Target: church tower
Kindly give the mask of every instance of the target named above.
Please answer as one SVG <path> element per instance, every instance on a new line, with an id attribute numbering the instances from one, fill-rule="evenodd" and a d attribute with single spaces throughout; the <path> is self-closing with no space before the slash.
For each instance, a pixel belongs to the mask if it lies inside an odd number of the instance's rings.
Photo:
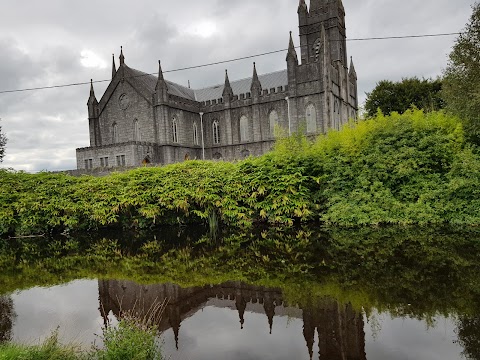
<path id="1" fill-rule="evenodd" d="M 326 32 L 326 36 L 330 44 L 331 61 L 339 61 L 345 68 L 348 66 L 347 62 L 346 41 L 345 12 L 342 0 L 311 0 L 309 10 L 304 0 L 300 0 L 298 11 L 301 49 L 301 60 L 302 64 L 312 63 L 319 60 L 322 43 L 321 34 L 322 23 Z"/>

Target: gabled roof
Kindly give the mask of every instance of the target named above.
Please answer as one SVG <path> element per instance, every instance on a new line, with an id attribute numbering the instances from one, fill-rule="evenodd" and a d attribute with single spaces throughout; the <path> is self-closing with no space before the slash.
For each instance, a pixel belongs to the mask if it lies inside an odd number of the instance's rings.
<path id="1" fill-rule="evenodd" d="M 191 100 L 195 100 L 194 90 L 169 81 L 166 81 L 169 94 Z M 155 92 L 155 88 L 157 83 L 157 76 L 145 73 L 141 71 L 134 69 L 130 68 L 131 72 L 132 72 L 133 76 L 143 83 L 143 85 L 147 87 L 152 93 Z"/>
<path id="2" fill-rule="evenodd" d="M 200 102 L 221 99 L 224 87 L 224 83 L 217 85 L 196 90 L 165 80 L 169 94 L 190 100 Z M 157 81 L 157 76 L 146 73 L 129 67 L 124 64 L 125 74 L 125 79 L 140 91 L 147 100 L 151 99 L 151 95 L 155 92 Z M 288 85 L 288 77 L 287 70 L 283 70 L 258 76 L 263 89 L 277 88 L 281 86 L 284 87 Z M 251 91 L 252 77 L 230 82 L 234 95 L 245 94 Z M 107 95 L 108 88 L 101 101 L 101 110 L 105 106 L 109 96 Z"/>

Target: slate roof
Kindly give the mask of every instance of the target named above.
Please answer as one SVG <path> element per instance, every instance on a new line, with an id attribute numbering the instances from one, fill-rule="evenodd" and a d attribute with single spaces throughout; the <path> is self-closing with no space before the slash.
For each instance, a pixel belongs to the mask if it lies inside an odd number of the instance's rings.
<path id="1" fill-rule="evenodd" d="M 222 98 L 224 83 L 206 88 L 195 90 L 166 80 L 168 91 L 170 94 L 191 100 L 200 102 L 212 100 L 216 100 Z M 275 72 L 261 75 L 258 76 L 263 89 L 277 88 L 281 86 L 284 87 L 288 85 L 288 78 L 287 69 Z M 136 81 L 139 82 L 153 93 L 155 89 L 157 81 L 157 76 L 148 74 L 135 69 L 129 68 Z M 230 82 L 234 95 L 244 94 L 250 92 L 252 77 Z"/>
<path id="2" fill-rule="evenodd" d="M 195 100 L 194 90 L 177 84 L 166 80 L 168 91 L 170 94 L 191 100 Z M 155 89 L 157 81 L 157 76 L 148 74 L 138 70 L 130 68 L 133 75 L 137 80 L 143 83 L 152 93 L 155 92 Z"/>
<path id="3" fill-rule="evenodd" d="M 288 85 L 288 77 L 287 70 L 283 70 L 258 76 L 263 89 L 270 89 Z M 196 100 L 200 102 L 219 99 L 222 98 L 224 84 L 214 86 L 196 90 L 195 91 Z M 234 95 L 244 94 L 250 92 L 252 81 L 252 77 L 230 82 Z"/>

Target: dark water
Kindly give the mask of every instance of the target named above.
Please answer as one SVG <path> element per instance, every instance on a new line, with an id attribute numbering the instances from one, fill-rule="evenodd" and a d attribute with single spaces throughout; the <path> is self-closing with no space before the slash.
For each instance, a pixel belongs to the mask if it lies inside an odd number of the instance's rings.
<path id="1" fill-rule="evenodd" d="M 163 314 L 155 323 L 161 333 L 160 339 L 166 359 L 232 360 L 266 359 L 375 360 L 436 359 L 480 359 L 480 234 L 474 231 L 467 234 L 435 229 L 416 231 L 401 229 L 323 232 L 312 229 L 302 229 L 294 233 L 262 231 L 258 234 L 237 234 L 211 240 L 196 229 L 178 229 L 153 235 L 144 240 L 125 234 L 121 237 L 95 239 L 89 236 L 72 244 L 72 239 L 0 241 L 0 295 L 0 340 L 29 344 L 41 342 L 57 329 L 62 343 L 78 343 L 88 350 L 93 343 L 101 346 L 102 327 L 109 322 L 114 324 L 126 313 L 148 318 L 150 310 L 165 303 Z M 221 279 L 214 285 L 182 287 L 174 283 L 207 284 L 212 275 Z M 110 268 L 123 279 L 142 279 L 147 285 L 104 275 Z M 40 284 L 63 284 L 55 286 L 40 286 Z M 231 277 L 244 281 L 228 281 Z M 167 277 L 169 281 L 154 280 Z"/>
<path id="2" fill-rule="evenodd" d="M 280 289 L 251 286 L 236 282 L 213 286 L 197 287 L 183 289 L 173 284 L 140 285 L 127 281 L 105 280 L 78 280 L 65 285 L 48 288 L 38 288 L 17 292 L 9 296 L 13 301 L 14 318 L 12 332 L 14 341 L 24 343 L 39 342 L 59 326 L 62 341 L 80 343 L 88 348 L 93 342 L 99 343 L 98 335 L 107 317 L 114 321 L 122 310 L 147 311 L 156 303 L 169 298 L 169 302 L 158 325 L 163 334 L 164 353 L 172 359 L 327 359 L 373 360 L 388 359 L 462 359 L 463 348 L 459 345 L 455 317 L 437 316 L 429 321 L 393 316 L 389 313 L 372 313 L 367 316 L 361 311 L 354 310 L 351 305 L 341 304 L 334 300 L 326 298 L 319 304 L 308 307 L 300 307 L 285 302 Z"/>

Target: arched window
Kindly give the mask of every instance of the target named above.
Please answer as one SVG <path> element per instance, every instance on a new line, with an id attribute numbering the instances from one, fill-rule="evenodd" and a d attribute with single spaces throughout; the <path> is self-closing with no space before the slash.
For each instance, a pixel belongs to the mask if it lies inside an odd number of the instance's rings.
<path id="1" fill-rule="evenodd" d="M 216 119 L 213 123 L 212 127 L 213 131 L 213 143 L 216 144 L 220 144 L 220 128 L 219 124 L 217 120 Z"/>
<path id="2" fill-rule="evenodd" d="M 112 126 L 113 139 L 113 143 L 118 143 L 119 141 L 118 126 L 115 122 Z"/>
<path id="3" fill-rule="evenodd" d="M 137 141 L 141 141 L 141 139 L 139 125 L 138 119 L 135 119 L 134 122 L 134 140 Z"/>
<path id="4" fill-rule="evenodd" d="M 240 142 L 246 142 L 250 140 L 249 135 L 248 123 L 248 119 L 246 116 L 242 116 L 240 119 Z"/>
<path id="5" fill-rule="evenodd" d="M 307 129 L 307 133 L 316 133 L 317 131 L 317 116 L 315 107 L 313 104 L 309 104 L 306 109 L 306 115 Z"/>
<path id="6" fill-rule="evenodd" d="M 193 141 L 194 145 L 199 145 L 198 136 L 198 129 L 197 124 L 195 121 L 193 124 Z"/>
<path id="7" fill-rule="evenodd" d="M 273 138 L 274 138 L 275 132 L 275 127 L 278 125 L 279 121 L 278 113 L 274 110 L 273 109 L 270 113 L 269 117 L 269 121 L 270 137 Z"/>
<path id="8" fill-rule="evenodd" d="M 174 143 L 178 143 L 178 125 L 177 120 L 174 116 L 172 123 L 172 139 Z"/>

